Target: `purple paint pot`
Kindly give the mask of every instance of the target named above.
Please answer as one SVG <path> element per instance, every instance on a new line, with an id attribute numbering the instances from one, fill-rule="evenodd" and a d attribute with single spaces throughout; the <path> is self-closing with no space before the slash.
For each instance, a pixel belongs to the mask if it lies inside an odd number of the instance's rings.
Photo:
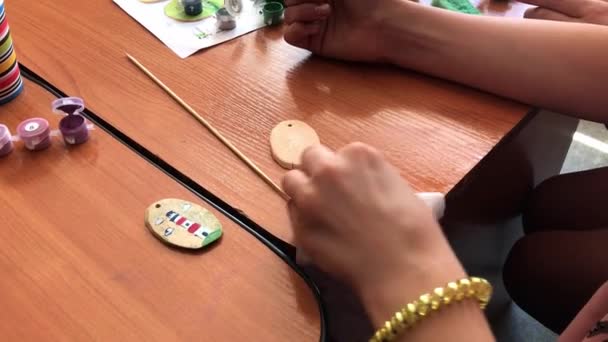
<path id="1" fill-rule="evenodd" d="M 52 110 L 56 113 L 63 113 L 68 115 L 62 119 L 59 124 L 59 128 L 66 144 L 71 145 L 81 144 L 87 141 L 89 137 L 89 129 L 85 119 L 81 114 L 79 113 L 85 109 L 84 101 L 80 98 L 76 97 L 64 97 L 56 100 L 52 102 Z"/>
<path id="2" fill-rule="evenodd" d="M 84 117 L 80 115 L 68 115 L 60 120 L 59 124 L 59 128 L 66 144 L 70 145 L 74 145 L 81 144 L 87 141 L 89 137 L 89 130 L 86 121 Z"/>
<path id="3" fill-rule="evenodd" d="M 23 140 L 27 149 L 34 151 L 42 150 L 47 148 L 51 145 L 50 130 L 48 121 L 42 118 L 31 118 L 33 119 L 28 119 L 20 123 L 17 129 L 18 136 Z"/>
<path id="4" fill-rule="evenodd" d="M 2 157 L 6 156 L 12 152 L 13 150 L 13 146 L 12 137 L 9 130 L 7 126 L 0 124 L 0 157 Z"/>

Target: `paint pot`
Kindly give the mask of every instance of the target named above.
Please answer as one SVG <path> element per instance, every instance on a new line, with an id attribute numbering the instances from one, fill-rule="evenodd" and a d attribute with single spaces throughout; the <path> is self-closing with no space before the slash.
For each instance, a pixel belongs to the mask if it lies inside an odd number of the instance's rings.
<path id="1" fill-rule="evenodd" d="M 59 129 L 63 137 L 65 143 L 69 145 L 74 145 L 81 144 L 85 142 L 89 139 L 89 129 L 85 119 L 82 115 L 74 114 L 72 115 L 68 115 L 61 119 L 59 123 Z"/>
<path id="2" fill-rule="evenodd" d="M 279 2 L 267 2 L 263 7 L 264 23 L 269 26 L 279 25 L 282 21 L 284 12 L 284 6 Z"/>
<path id="3" fill-rule="evenodd" d="M 203 0 L 181 0 L 181 5 L 183 6 L 185 14 L 189 16 L 196 16 L 200 15 L 203 11 Z"/>
<path id="4" fill-rule="evenodd" d="M 52 102 L 52 110 L 56 113 L 67 114 L 59 123 L 59 129 L 63 137 L 65 143 L 69 145 L 75 145 L 85 143 L 89 138 L 89 128 L 85 119 L 80 113 L 85 109 L 84 101 L 80 98 L 76 97 L 64 97 L 56 100 Z"/>
<path id="5" fill-rule="evenodd" d="M 0 124 L 0 157 L 2 157 L 6 156 L 12 152 L 13 151 L 13 147 L 12 136 L 11 137 L 10 131 L 6 125 Z"/>
<path id="6" fill-rule="evenodd" d="M 216 22 L 218 29 L 223 31 L 227 30 L 231 30 L 235 28 L 236 26 L 236 21 L 234 16 L 225 8 L 220 8 L 216 13 L 217 22 Z"/>
<path id="7" fill-rule="evenodd" d="M 50 128 L 48 121 L 42 118 L 31 118 L 20 123 L 17 129 L 17 133 L 20 139 L 24 141 L 25 146 L 28 150 L 35 151 L 46 149 L 51 145 Z"/>

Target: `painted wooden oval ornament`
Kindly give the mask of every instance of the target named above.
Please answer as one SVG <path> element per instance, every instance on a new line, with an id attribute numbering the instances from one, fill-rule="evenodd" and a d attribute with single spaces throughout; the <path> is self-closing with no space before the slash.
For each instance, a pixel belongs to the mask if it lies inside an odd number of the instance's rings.
<path id="1" fill-rule="evenodd" d="M 276 162 L 282 167 L 286 169 L 293 169 L 300 166 L 301 162 L 301 156 L 305 149 L 315 144 L 320 144 L 319 138 L 314 129 L 304 122 L 296 120 L 288 120 L 280 123 L 271 131 L 270 142 L 272 155 Z"/>
<path id="2" fill-rule="evenodd" d="M 146 226 L 157 238 L 166 243 L 172 245 L 190 249 L 200 249 L 218 240 L 222 235 L 222 227 L 220 222 L 211 212 L 196 204 L 186 201 L 178 199 L 163 199 L 154 203 L 147 208 L 145 214 L 145 222 Z"/>

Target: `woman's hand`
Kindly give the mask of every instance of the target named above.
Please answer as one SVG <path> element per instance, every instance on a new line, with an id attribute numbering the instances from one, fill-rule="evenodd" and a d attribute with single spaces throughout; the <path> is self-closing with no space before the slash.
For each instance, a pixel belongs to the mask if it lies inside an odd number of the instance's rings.
<path id="1" fill-rule="evenodd" d="M 372 62 L 382 60 L 387 49 L 388 42 L 382 31 L 384 20 L 403 4 L 404 0 L 286 0 L 285 22 L 288 26 L 285 35 L 285 40 L 292 45 L 309 50 L 318 55 L 346 60 Z"/>
<path id="2" fill-rule="evenodd" d="M 348 282 L 358 291 L 371 314 L 375 311 L 385 320 L 388 313 L 424 292 L 466 275 L 444 237 L 428 206 L 416 196 L 394 167 L 388 163 L 378 151 L 362 143 L 354 143 L 335 153 L 322 146 L 313 147 L 304 152 L 301 169 L 288 172 L 283 182 L 284 190 L 292 199 L 289 205 L 289 211 L 298 247 L 321 269 Z"/>

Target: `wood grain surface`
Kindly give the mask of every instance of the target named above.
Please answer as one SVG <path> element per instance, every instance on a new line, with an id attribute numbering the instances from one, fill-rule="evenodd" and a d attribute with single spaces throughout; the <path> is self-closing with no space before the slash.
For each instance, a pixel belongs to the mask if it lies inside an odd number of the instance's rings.
<path id="1" fill-rule="evenodd" d="M 189 253 L 169 248 L 154 238 L 144 225 L 144 212 L 149 205 L 162 198 L 180 198 L 209 207 L 191 193 L 98 128 L 92 134 L 91 140 L 83 145 L 67 149 L 57 136 L 49 150 L 28 153 L 20 142 L 12 154 L 0 160 L 0 289 L 0 341 L 316 341 L 319 337 L 319 317 L 314 298 L 302 279 L 268 249 L 218 211 L 211 210 L 223 224 L 224 236 L 216 245 L 200 252 Z M 55 128 L 60 117 L 50 112 L 51 95 L 27 81 L 24 93 L 10 104 L 0 108 L 0 122 L 7 124 L 14 133 L 19 121 L 34 116 L 47 118 Z"/>
<path id="2" fill-rule="evenodd" d="M 391 162 L 397 165 L 416 190 L 447 192 L 525 116 L 527 107 L 464 87 L 395 68 L 344 63 L 312 57 L 308 52 L 289 46 L 282 40 L 282 28 L 264 29 L 199 53 L 185 60 L 180 59 L 117 6 L 107 0 L 72 1 L 66 0 L 28 2 L 7 0 L 6 8 L 19 58 L 22 62 L 68 94 L 82 96 L 90 109 L 168 162 L 278 236 L 288 241 L 292 240 L 284 201 L 150 80 L 126 59 L 125 52 L 132 54 L 200 113 L 278 183 L 285 171 L 272 160 L 269 143 L 270 132 L 277 123 L 290 119 L 302 120 L 315 129 L 323 143 L 336 150 L 353 141 L 363 141 L 383 150 Z"/>

